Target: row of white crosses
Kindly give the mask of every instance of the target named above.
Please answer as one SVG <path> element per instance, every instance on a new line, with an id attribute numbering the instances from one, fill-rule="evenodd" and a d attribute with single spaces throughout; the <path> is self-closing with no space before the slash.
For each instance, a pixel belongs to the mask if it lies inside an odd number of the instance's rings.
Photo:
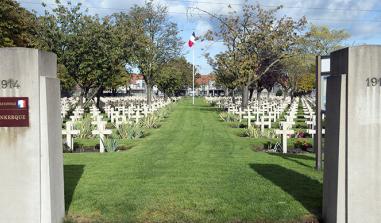
<path id="1" fill-rule="evenodd" d="M 271 123 L 276 122 L 279 118 L 281 113 L 284 111 L 287 106 L 287 102 L 282 99 L 275 97 L 268 99 L 261 99 L 260 101 L 254 100 L 250 102 L 248 108 L 242 111 L 239 100 L 233 103 L 230 97 L 206 97 L 206 100 L 210 103 L 214 102 L 219 107 L 227 109 L 227 112 L 234 114 L 238 116 L 240 123 L 243 119 L 247 119 L 247 125 L 251 126 L 253 122 L 255 125 L 259 126 L 263 132 L 265 127 L 271 128 Z"/>
<path id="2" fill-rule="evenodd" d="M 214 102 L 221 108 L 225 109 L 229 112 L 237 115 L 240 121 L 247 119 L 247 126 L 257 125 L 263 132 L 265 128 L 271 128 L 271 124 L 279 120 L 280 114 L 284 112 L 289 104 L 291 105 L 285 115 L 285 121 L 280 123 L 280 128 L 275 131 L 276 134 L 281 135 L 282 139 L 282 149 L 285 154 L 287 151 L 287 138 L 296 133 L 292 129 L 295 124 L 295 120 L 297 117 L 299 102 L 301 102 L 303 107 L 304 117 L 308 126 L 307 131 L 313 138 L 316 133 L 315 126 L 316 118 L 313 107 L 315 99 L 311 97 L 301 97 L 303 98 L 296 97 L 292 104 L 289 96 L 285 99 L 278 97 L 272 97 L 259 100 L 254 100 L 250 102 L 248 108 L 242 111 L 240 108 L 240 104 L 232 102 L 231 98 L 227 97 L 207 97 L 206 99 L 209 103 Z M 325 131 L 323 128 L 322 132 L 324 135 Z"/>
<path id="3" fill-rule="evenodd" d="M 218 102 L 216 98 L 210 99 L 218 105 L 222 107 L 227 107 L 227 111 L 238 116 L 240 121 L 243 119 L 247 119 L 247 125 L 250 126 L 254 123 L 254 125 L 259 126 L 262 132 L 263 132 L 265 128 L 271 128 L 272 124 L 277 121 L 290 103 L 290 99 L 288 97 L 285 101 L 283 98 L 274 97 L 269 99 L 263 99 L 263 98 L 259 101 L 255 100 L 249 103 L 248 109 L 242 110 L 238 104 L 230 103 L 226 103 L 227 99 L 223 99 L 223 102 Z M 283 153 L 287 153 L 287 139 L 291 134 L 295 134 L 291 127 L 296 124 L 294 120 L 297 116 L 299 102 L 299 98 L 295 98 L 294 102 L 291 104 L 289 109 L 285 117 L 287 121 L 281 122 L 281 128 L 275 131 L 276 134 L 281 135 L 282 139 L 282 149 Z"/>
<path id="4" fill-rule="evenodd" d="M 70 116 L 71 121 L 74 122 L 78 121 L 82 119 L 84 114 L 84 109 L 80 107 L 76 107 L 74 111 L 73 110 L 73 114 L 74 115 Z"/>
<path id="5" fill-rule="evenodd" d="M 131 123 L 133 122 L 138 123 L 142 118 L 146 117 L 156 111 L 168 105 L 171 102 L 164 102 L 158 101 L 160 102 L 155 102 L 153 103 L 149 106 L 145 104 L 139 105 L 141 104 L 135 105 L 131 105 L 127 107 L 123 106 L 118 106 L 114 108 L 110 107 L 112 106 L 108 106 L 104 109 L 108 117 L 111 120 L 112 124 L 113 122 L 118 129 L 120 125 L 127 123 Z"/>
<path id="6" fill-rule="evenodd" d="M 66 97 L 61 99 L 61 118 L 65 118 L 68 114 L 68 113 L 72 107 L 73 107 L 77 104 L 78 100 L 78 98 L 68 98 Z"/>
<path id="7" fill-rule="evenodd" d="M 305 123 L 308 125 L 307 133 L 311 135 L 313 139 L 316 134 L 316 117 L 315 113 L 312 108 L 311 105 L 313 103 L 312 100 L 307 97 L 308 98 L 302 98 L 302 102 L 304 114 L 304 116 L 306 119 Z M 325 129 L 322 129 L 322 133 L 324 136 L 325 132 Z M 324 116 L 323 117 L 324 119 Z"/>
<path id="8" fill-rule="evenodd" d="M 283 153 L 287 153 L 287 140 L 291 135 L 295 133 L 295 132 L 296 131 L 292 130 L 292 126 L 295 125 L 295 121 L 294 120 L 297 116 L 299 102 L 299 98 L 295 98 L 295 99 L 291 105 L 285 117 L 286 119 L 286 121 L 280 123 L 280 125 L 281 129 L 276 129 L 274 134 L 281 135 L 282 140 L 281 141 L 282 147 L 282 151 Z"/>
<path id="9" fill-rule="evenodd" d="M 247 123 L 248 127 L 252 125 L 252 124 L 254 120 L 254 125 L 259 126 L 262 132 L 264 131 L 265 127 L 270 128 L 271 128 L 272 124 L 272 123 L 276 122 L 279 118 L 281 113 L 286 109 L 287 104 L 283 102 L 277 101 L 267 101 L 262 99 L 262 101 L 260 102 L 255 102 L 246 109 L 245 110 L 245 116 L 242 118 L 247 119 Z"/>
<path id="10" fill-rule="evenodd" d="M 118 128 L 121 124 L 129 122 L 137 122 L 141 119 L 158 110 L 168 105 L 173 101 L 177 101 L 180 99 L 178 97 L 167 100 L 162 100 L 162 99 L 154 101 L 150 107 L 141 101 L 142 97 L 131 97 L 133 98 L 124 97 L 123 99 L 117 98 L 119 99 L 109 98 L 103 99 L 102 102 L 106 103 L 113 102 L 111 103 L 117 102 L 123 104 L 127 104 L 131 105 L 127 107 L 123 105 L 113 107 L 109 105 L 105 106 L 105 112 L 107 116 L 116 126 Z M 90 113 L 92 120 L 91 124 L 96 127 L 92 132 L 93 135 L 98 135 L 100 142 L 100 151 L 101 153 L 105 152 L 105 136 L 112 134 L 112 130 L 106 129 L 107 121 L 103 121 L 103 115 L 94 104 L 90 109 Z M 80 131 L 74 129 L 74 123 L 83 119 L 84 114 L 84 110 L 80 107 L 76 107 L 73 112 L 73 116 L 70 116 L 71 120 L 66 122 L 66 129 L 62 130 L 62 134 L 66 136 L 66 143 L 71 150 L 73 150 L 73 137 L 80 134 Z M 66 99 L 63 101 L 70 100 L 71 99 Z"/>

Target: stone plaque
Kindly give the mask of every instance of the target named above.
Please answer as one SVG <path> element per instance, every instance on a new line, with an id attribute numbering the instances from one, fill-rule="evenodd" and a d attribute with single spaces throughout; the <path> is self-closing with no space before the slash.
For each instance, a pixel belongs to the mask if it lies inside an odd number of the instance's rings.
<path id="1" fill-rule="evenodd" d="M 29 107 L 28 98 L 24 97 L 0 97 L 0 127 L 29 127 Z"/>

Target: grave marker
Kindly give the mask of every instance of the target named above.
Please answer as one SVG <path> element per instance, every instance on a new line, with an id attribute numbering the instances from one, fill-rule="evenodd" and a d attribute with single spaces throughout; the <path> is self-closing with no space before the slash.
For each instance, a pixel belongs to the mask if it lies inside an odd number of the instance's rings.
<path id="1" fill-rule="evenodd" d="M 287 152 L 287 139 L 289 134 L 294 134 L 294 130 L 289 129 L 289 126 L 287 124 L 283 124 L 285 125 L 282 125 L 282 129 L 281 130 L 279 129 L 275 130 L 275 134 L 280 135 L 282 135 L 282 151 L 285 155 Z"/>

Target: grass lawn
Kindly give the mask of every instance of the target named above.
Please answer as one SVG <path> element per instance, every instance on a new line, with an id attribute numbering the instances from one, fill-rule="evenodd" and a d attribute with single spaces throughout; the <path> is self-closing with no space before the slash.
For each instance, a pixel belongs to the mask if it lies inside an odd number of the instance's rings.
<path id="1" fill-rule="evenodd" d="M 276 155 L 253 151 L 253 147 L 261 141 L 240 137 L 237 131 L 242 130 L 232 128 L 226 123 L 220 121 L 216 110 L 210 107 L 201 99 L 196 99 L 196 105 L 191 105 L 191 100 L 185 99 L 178 103 L 169 117 L 159 129 L 154 130 L 146 137 L 131 144 L 132 149 L 124 152 L 99 154 L 95 153 L 65 154 L 65 189 L 66 209 L 69 221 L 98 222 L 302 222 L 306 219 L 321 215 L 322 183 L 322 173 L 314 171 L 314 157 L 310 155 Z"/>

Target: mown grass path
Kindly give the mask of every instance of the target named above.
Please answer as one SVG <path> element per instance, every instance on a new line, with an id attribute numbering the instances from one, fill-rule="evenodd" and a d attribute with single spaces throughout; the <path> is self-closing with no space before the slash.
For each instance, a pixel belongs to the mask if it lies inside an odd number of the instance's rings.
<path id="1" fill-rule="evenodd" d="M 209 106 L 200 98 L 193 107 L 190 100 L 184 99 L 177 105 L 171 115 L 159 129 L 151 131 L 149 136 L 133 144 L 133 148 L 127 152 L 99 154 L 65 154 L 65 189 L 66 207 L 69 217 L 78 221 L 122 222 L 295 222 L 313 215 L 321 215 L 322 174 L 313 170 L 314 158 L 308 155 L 288 156 L 272 155 L 252 150 L 255 140 L 239 137 L 239 129 L 234 129 L 219 120 L 217 111 Z"/>

